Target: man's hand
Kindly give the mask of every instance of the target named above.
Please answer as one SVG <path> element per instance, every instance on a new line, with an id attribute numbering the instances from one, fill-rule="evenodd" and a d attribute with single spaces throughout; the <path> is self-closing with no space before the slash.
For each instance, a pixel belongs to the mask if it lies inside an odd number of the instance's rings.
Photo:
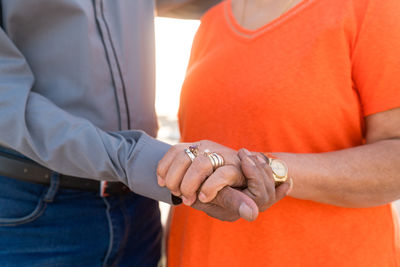
<path id="1" fill-rule="evenodd" d="M 248 221 L 254 221 L 258 217 L 259 211 L 255 201 L 251 199 L 251 197 L 247 195 L 243 192 L 232 188 L 228 186 L 219 191 L 219 192 L 215 198 L 211 202 L 207 203 L 203 203 L 197 199 L 191 207 L 203 211 L 210 216 L 219 220 L 232 222 L 238 220 L 236 219 L 242 218 Z"/>
<path id="2" fill-rule="evenodd" d="M 190 206 L 197 200 L 197 191 L 207 178 L 207 186 L 215 190 L 203 190 L 199 196 L 201 201 L 209 201 L 215 198 L 217 192 L 226 186 L 230 186 L 240 188 L 246 186 L 246 181 L 240 169 L 240 160 L 236 151 L 232 149 L 210 141 L 201 141 L 194 143 L 198 146 L 199 154 L 192 162 L 184 150 L 192 144 L 183 143 L 173 146 L 159 163 L 157 170 L 158 185 L 165 186 L 175 195 L 181 197 L 184 203 Z M 203 153 L 206 150 L 217 153 L 223 157 L 225 162 L 224 166 L 217 168 L 214 172 L 211 160 Z M 213 195 L 208 195 L 209 192 Z"/>

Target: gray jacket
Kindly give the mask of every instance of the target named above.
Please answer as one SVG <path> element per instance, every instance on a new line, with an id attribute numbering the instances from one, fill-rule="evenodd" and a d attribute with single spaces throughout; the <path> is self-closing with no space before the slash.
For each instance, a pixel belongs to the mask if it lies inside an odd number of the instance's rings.
<path id="1" fill-rule="evenodd" d="M 3 30 L 0 28 L 0 145 L 16 150 L 43 165 L 62 174 L 99 180 L 120 181 L 128 185 L 132 191 L 145 196 L 171 203 L 170 192 L 157 186 L 155 173 L 157 164 L 170 146 L 154 139 L 157 132 L 157 120 L 154 108 L 155 68 L 153 19 L 155 4 L 153 0 L 1 0 Z M 158 0 L 157 4 L 160 14 L 195 18 L 217 1 L 201 0 Z"/>

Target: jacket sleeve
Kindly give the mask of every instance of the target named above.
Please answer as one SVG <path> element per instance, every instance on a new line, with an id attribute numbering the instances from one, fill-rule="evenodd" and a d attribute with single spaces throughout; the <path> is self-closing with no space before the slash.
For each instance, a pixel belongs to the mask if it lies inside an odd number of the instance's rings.
<path id="1" fill-rule="evenodd" d="M 157 8 L 157 15 L 160 16 L 177 18 L 188 19 L 200 19 L 203 14 L 210 8 L 220 2 L 222 0 L 156 0 Z"/>
<path id="2" fill-rule="evenodd" d="M 158 162 L 169 148 L 169 145 L 156 140 L 140 131 L 112 132 L 106 132 L 98 128 L 86 119 L 74 116 L 60 108 L 44 96 L 32 91 L 35 78 L 25 58 L 0 27 L 0 145 L 10 148 L 55 171 L 68 175 L 98 180 L 120 181 L 127 185 L 135 193 L 171 204 L 171 196 L 169 191 L 157 185 L 156 168 Z"/>

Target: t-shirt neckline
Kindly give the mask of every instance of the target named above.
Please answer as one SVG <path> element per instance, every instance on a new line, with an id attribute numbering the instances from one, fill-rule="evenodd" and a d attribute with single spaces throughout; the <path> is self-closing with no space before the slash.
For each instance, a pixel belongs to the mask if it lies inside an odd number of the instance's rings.
<path id="1" fill-rule="evenodd" d="M 251 39 L 260 35 L 274 28 L 283 23 L 305 8 L 313 0 L 303 0 L 278 17 L 264 25 L 255 30 L 247 29 L 240 25 L 236 19 L 233 13 L 232 8 L 232 0 L 226 0 L 224 4 L 224 11 L 226 20 L 229 26 L 234 33 L 242 37 L 247 39 Z"/>

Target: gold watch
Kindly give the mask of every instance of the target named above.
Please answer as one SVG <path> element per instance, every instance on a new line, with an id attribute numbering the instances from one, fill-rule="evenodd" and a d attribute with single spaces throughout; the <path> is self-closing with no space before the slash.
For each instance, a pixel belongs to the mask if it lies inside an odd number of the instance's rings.
<path id="1" fill-rule="evenodd" d="M 284 161 L 281 160 L 271 155 L 267 156 L 263 154 L 267 160 L 268 163 L 272 171 L 273 176 L 275 183 L 275 187 L 276 187 L 287 181 L 288 177 L 288 168 Z"/>

